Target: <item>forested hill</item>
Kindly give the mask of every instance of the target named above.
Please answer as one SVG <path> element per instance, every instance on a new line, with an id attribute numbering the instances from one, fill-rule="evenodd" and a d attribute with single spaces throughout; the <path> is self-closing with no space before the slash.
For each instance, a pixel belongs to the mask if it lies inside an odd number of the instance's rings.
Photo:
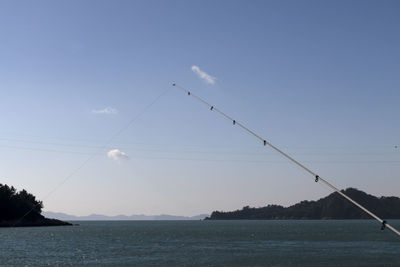
<path id="1" fill-rule="evenodd" d="M 336 192 L 316 201 L 302 201 L 292 206 L 286 207 L 275 205 L 269 205 L 265 207 L 257 208 L 251 208 L 247 206 L 240 210 L 225 212 L 215 211 L 205 220 L 225 220 L 254 219 L 268 220 L 273 219 L 370 219 L 371 217 L 339 194 Z M 376 197 L 359 190 L 353 188 L 349 188 L 341 192 L 343 192 L 380 217 L 386 219 L 400 219 L 400 198 L 396 197 Z"/>
<path id="2" fill-rule="evenodd" d="M 41 215 L 41 212 L 43 205 L 41 201 L 36 200 L 36 197 L 29 193 L 25 190 L 17 191 L 14 187 L 0 184 L 0 227 L 17 226 L 46 226 L 67 225 L 71 225 L 65 222 L 53 219 L 48 219 Z"/>

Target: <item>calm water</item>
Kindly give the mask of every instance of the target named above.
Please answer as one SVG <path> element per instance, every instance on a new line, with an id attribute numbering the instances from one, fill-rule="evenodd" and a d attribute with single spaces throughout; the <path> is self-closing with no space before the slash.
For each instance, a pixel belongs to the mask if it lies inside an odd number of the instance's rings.
<path id="1" fill-rule="evenodd" d="M 174 265 L 187 266 L 285 266 L 289 265 L 296 266 L 400 266 L 400 238 L 388 230 L 380 231 L 379 224 L 373 221 L 134 221 L 106 222 L 96 221 L 94 222 L 77 222 L 81 226 L 65 227 L 21 228 L 0 228 L 0 265 L 5 266 L 74 266 L 78 265 L 95 266 L 101 265 L 116 266 L 170 266 Z M 400 221 L 389 221 L 395 226 L 400 227 Z"/>

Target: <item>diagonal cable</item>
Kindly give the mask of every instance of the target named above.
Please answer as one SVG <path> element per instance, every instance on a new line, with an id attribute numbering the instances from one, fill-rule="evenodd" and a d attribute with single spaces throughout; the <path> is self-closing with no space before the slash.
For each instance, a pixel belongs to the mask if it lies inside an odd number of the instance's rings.
<path id="1" fill-rule="evenodd" d="M 42 201 L 48 198 L 80 170 L 90 161 L 101 153 L 111 142 L 125 131 L 138 119 L 154 105 L 161 98 L 171 89 L 169 88 L 165 90 L 146 106 L 134 117 L 124 126 L 110 137 L 102 146 L 100 146 L 98 150 L 92 154 L 75 169 L 71 172 L 56 186 L 46 195 L 42 199 Z M 27 212 L 12 225 L 14 227 L 24 218 L 36 208 L 42 202 L 40 202 L 36 205 L 35 205 Z"/>
<path id="2" fill-rule="evenodd" d="M 400 232 L 384 220 L 379 217 L 357 202 L 348 196 L 326 180 L 284 152 L 242 124 L 209 103 L 203 99 L 184 88 L 175 83 L 171 84 L 183 91 L 189 96 L 191 96 L 208 107 L 211 111 L 215 111 L 227 119 L 232 121 L 233 125 L 237 125 L 238 126 L 261 141 L 265 147 L 267 145 L 301 168 L 303 169 L 314 177 L 316 182 L 320 181 L 342 196 L 362 210 L 378 221 L 382 224 L 381 228 L 382 230 L 386 227 L 393 231 L 395 233 L 400 236 Z"/>

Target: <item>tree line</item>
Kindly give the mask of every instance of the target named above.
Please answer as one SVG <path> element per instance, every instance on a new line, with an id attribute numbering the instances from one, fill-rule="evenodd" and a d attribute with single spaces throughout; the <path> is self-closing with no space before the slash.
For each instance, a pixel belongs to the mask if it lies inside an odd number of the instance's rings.
<path id="1" fill-rule="evenodd" d="M 42 201 L 37 200 L 35 196 L 29 193 L 25 190 L 17 191 L 12 185 L 11 187 L 5 184 L 0 184 L 0 221 L 10 221 L 17 220 L 24 216 L 29 220 L 34 220 L 40 218 L 42 218 L 41 213 L 43 206 Z"/>

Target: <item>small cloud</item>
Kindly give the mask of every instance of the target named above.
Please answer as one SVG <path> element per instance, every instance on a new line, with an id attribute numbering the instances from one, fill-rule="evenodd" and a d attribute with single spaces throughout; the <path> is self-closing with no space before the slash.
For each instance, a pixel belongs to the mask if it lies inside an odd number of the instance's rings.
<path id="1" fill-rule="evenodd" d="M 107 154 L 108 157 L 117 161 L 121 160 L 125 160 L 129 159 L 129 156 L 125 153 L 117 149 L 112 149 L 114 150 L 110 150 Z"/>
<path id="2" fill-rule="evenodd" d="M 191 69 L 194 73 L 198 75 L 198 77 L 202 79 L 207 83 L 212 85 L 215 84 L 216 78 L 212 76 L 201 70 L 198 66 L 194 65 L 191 68 Z"/>
<path id="3" fill-rule="evenodd" d="M 118 114 L 118 110 L 114 108 L 110 107 L 106 107 L 106 108 L 99 110 L 92 110 L 92 113 L 95 114 L 109 114 L 114 115 Z"/>

